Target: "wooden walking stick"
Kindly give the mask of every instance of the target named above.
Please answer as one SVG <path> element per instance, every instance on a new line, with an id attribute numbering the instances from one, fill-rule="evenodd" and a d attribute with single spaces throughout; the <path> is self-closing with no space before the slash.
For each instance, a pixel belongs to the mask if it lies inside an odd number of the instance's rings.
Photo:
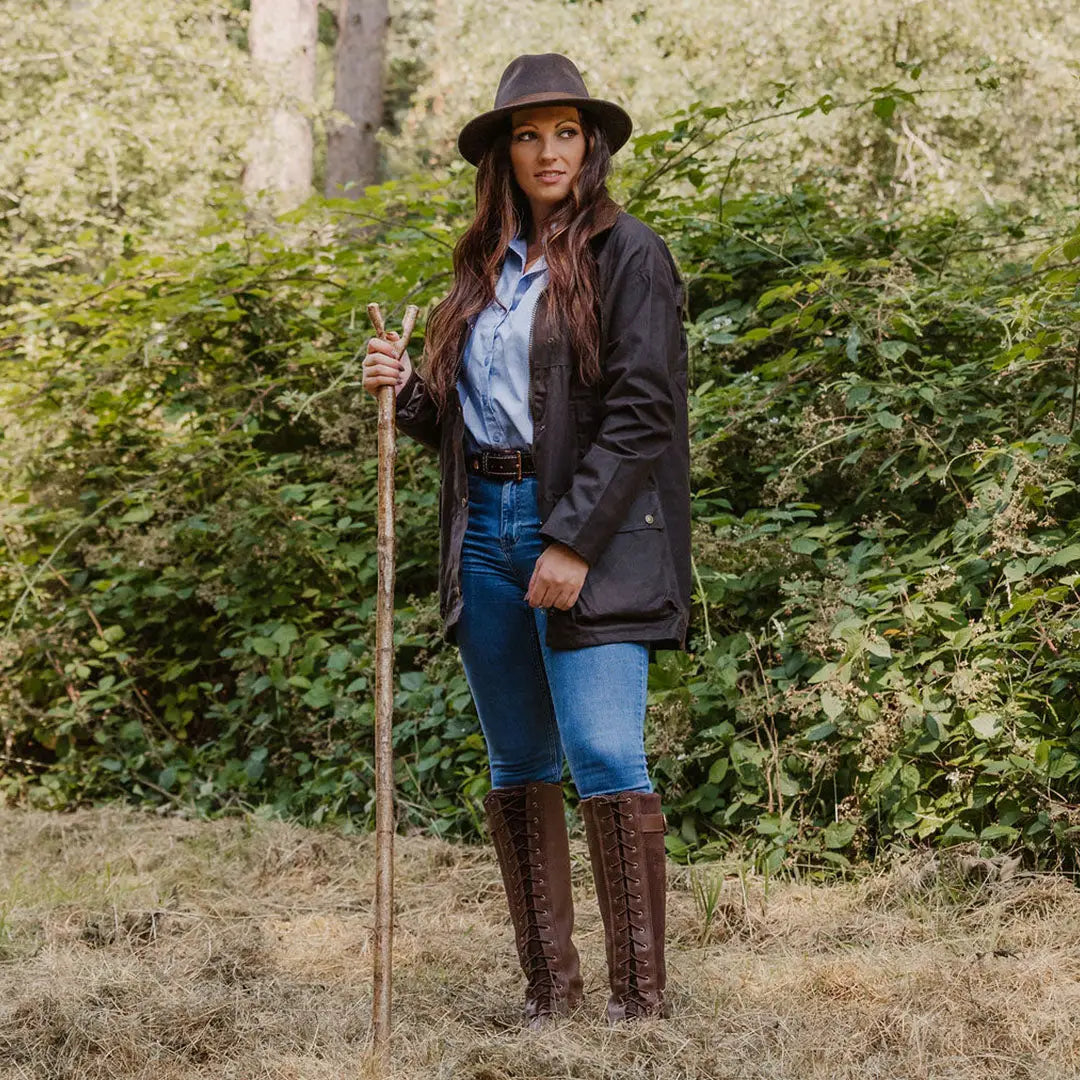
<path id="1" fill-rule="evenodd" d="M 395 569 L 394 496 L 395 436 L 395 387 L 388 384 L 377 389 L 378 425 L 377 596 L 376 621 L 375 718 L 376 840 L 375 920 L 372 1015 L 374 1057 L 380 1066 L 388 1064 L 391 1021 L 394 804 L 393 750 L 392 745 L 394 576 Z M 399 348 L 403 354 L 415 325 L 419 308 L 410 304 L 405 311 Z M 386 331 L 378 304 L 370 303 L 366 309 L 378 336 L 386 341 Z"/>

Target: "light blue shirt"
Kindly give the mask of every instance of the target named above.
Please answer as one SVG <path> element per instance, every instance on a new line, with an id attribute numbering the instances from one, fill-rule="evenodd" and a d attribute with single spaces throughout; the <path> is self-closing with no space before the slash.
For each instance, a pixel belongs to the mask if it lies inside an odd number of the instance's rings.
<path id="1" fill-rule="evenodd" d="M 464 415 L 466 452 L 487 448 L 531 448 L 533 428 L 529 407 L 529 345 L 532 321 L 539 298 L 548 281 L 549 273 L 545 259 L 542 255 L 525 273 L 526 240 L 520 236 L 511 240 L 496 287 L 496 299 L 476 317 L 465 346 L 462 372 L 457 384 Z"/>

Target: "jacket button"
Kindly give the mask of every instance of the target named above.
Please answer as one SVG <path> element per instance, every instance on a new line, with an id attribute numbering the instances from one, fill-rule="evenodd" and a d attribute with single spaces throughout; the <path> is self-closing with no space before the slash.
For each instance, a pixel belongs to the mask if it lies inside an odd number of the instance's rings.
<path id="1" fill-rule="evenodd" d="M 648 524 L 652 524 L 654 521 L 654 516 L 651 514 L 645 514 L 645 522 Z"/>
<path id="2" fill-rule="evenodd" d="M 462 507 L 466 507 L 468 503 L 468 498 L 463 496 L 461 500 L 461 503 Z"/>

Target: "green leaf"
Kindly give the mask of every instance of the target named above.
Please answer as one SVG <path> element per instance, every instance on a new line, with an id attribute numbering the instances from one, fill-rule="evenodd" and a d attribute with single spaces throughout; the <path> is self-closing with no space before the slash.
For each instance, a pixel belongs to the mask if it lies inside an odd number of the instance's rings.
<path id="1" fill-rule="evenodd" d="M 1050 766 L 1048 773 L 1051 779 L 1058 779 L 1071 774 L 1075 771 L 1080 761 L 1075 755 L 1065 750 Z"/>
<path id="2" fill-rule="evenodd" d="M 1072 544 L 1054 553 L 1050 560 L 1050 564 L 1056 566 L 1063 566 L 1080 560 L 1080 544 Z"/>
<path id="3" fill-rule="evenodd" d="M 326 679 L 319 677 L 314 683 L 309 691 L 301 699 L 304 703 L 314 708 L 322 708 L 330 704 L 333 700 L 333 696 L 326 684 Z"/>
<path id="4" fill-rule="evenodd" d="M 826 850 L 820 853 L 820 858 L 825 861 L 833 865 L 843 868 L 849 868 L 852 862 L 836 851 Z"/>
<path id="5" fill-rule="evenodd" d="M 808 684 L 815 684 L 825 681 L 833 676 L 837 672 L 838 664 L 830 662 L 825 664 L 814 673 L 808 680 Z"/>
<path id="6" fill-rule="evenodd" d="M 717 784 L 726 776 L 730 763 L 727 757 L 716 759 L 710 768 L 708 776 L 708 783 L 713 784 Z"/>
<path id="7" fill-rule="evenodd" d="M 870 723 L 877 719 L 880 714 L 880 708 L 872 697 L 864 697 L 859 703 L 857 710 L 857 714 L 865 723 Z"/>
<path id="8" fill-rule="evenodd" d="M 270 664 L 268 668 L 268 674 L 276 690 L 282 691 L 288 688 L 289 682 L 285 676 L 283 662 L 278 659 L 274 659 Z"/>
<path id="9" fill-rule="evenodd" d="M 992 739 L 998 734 L 1000 727 L 997 716 L 990 713 L 981 713 L 968 719 L 968 723 L 977 736 L 983 739 Z"/>
<path id="10" fill-rule="evenodd" d="M 266 747 L 257 747 L 249 755 L 245 763 L 245 773 L 250 783 L 255 783 L 263 776 L 265 768 L 265 761 L 269 752 Z"/>
<path id="11" fill-rule="evenodd" d="M 1018 829 L 1000 823 L 996 823 L 983 828 L 979 835 L 979 840 L 986 841 L 996 839 L 1004 839 L 1013 840 L 1017 838 L 1020 834 Z"/>
<path id="12" fill-rule="evenodd" d="M 281 654 L 285 655 L 288 651 L 290 644 L 299 637 L 299 632 L 293 624 L 289 623 L 283 623 L 276 628 L 270 636 L 273 641 L 281 648 Z"/>
<path id="13" fill-rule="evenodd" d="M 400 677 L 400 684 L 403 689 L 410 692 L 415 692 L 421 689 L 425 684 L 426 678 L 423 672 L 419 671 L 408 671 L 402 673 Z"/>
<path id="14" fill-rule="evenodd" d="M 758 327 L 750 330 L 743 334 L 739 340 L 745 343 L 751 343 L 765 339 L 769 337 L 773 331 L 770 327 Z"/>
<path id="15" fill-rule="evenodd" d="M 903 425 L 903 420 L 889 410 L 883 409 L 874 414 L 874 418 L 880 427 L 889 430 L 899 430 Z"/>
<path id="16" fill-rule="evenodd" d="M 833 822 L 825 828 L 823 835 L 826 848 L 831 849 L 837 849 L 845 847 L 850 843 L 857 829 L 857 823 L 849 821 L 843 822 Z"/>
<path id="17" fill-rule="evenodd" d="M 874 114 L 879 117 L 882 121 L 887 122 L 891 119 L 895 111 L 896 105 L 895 99 L 891 97 L 883 97 L 875 100 L 873 107 Z"/>
<path id="18" fill-rule="evenodd" d="M 848 360 L 853 364 L 857 362 L 860 339 L 859 331 L 857 326 L 852 323 L 846 341 L 845 350 L 845 354 Z"/>
<path id="19" fill-rule="evenodd" d="M 888 340 L 878 344 L 877 349 L 878 353 L 886 359 L 894 361 L 900 358 L 910 347 L 908 342 L 900 340 Z"/>
<path id="20" fill-rule="evenodd" d="M 327 659 L 326 664 L 328 670 L 336 673 L 340 673 L 346 670 L 352 660 L 352 656 L 348 649 L 341 646 L 338 646 L 331 651 Z"/>
<path id="21" fill-rule="evenodd" d="M 271 638 L 263 637 L 257 637 L 252 639 L 251 644 L 254 651 L 259 655 L 266 657 L 275 657 L 278 651 L 276 643 Z"/>
<path id="22" fill-rule="evenodd" d="M 892 658 L 892 650 L 887 640 L 880 638 L 872 638 L 868 637 L 864 639 L 864 644 L 867 651 L 878 657 L 888 659 Z"/>
<path id="23" fill-rule="evenodd" d="M 797 286 L 787 285 L 781 285 L 770 289 L 763 293 L 758 299 L 755 307 L 760 310 L 779 300 L 789 300 L 797 288 Z"/>
<path id="24" fill-rule="evenodd" d="M 1007 581 L 1011 583 L 1022 579 L 1027 576 L 1026 562 L 1022 559 L 1015 559 L 1007 563 L 1004 569 L 1004 575 Z"/>
<path id="25" fill-rule="evenodd" d="M 959 823 L 954 821 L 945 831 L 942 835 L 942 839 L 949 840 L 949 839 L 970 840 L 978 839 L 976 834 Z"/>
<path id="26" fill-rule="evenodd" d="M 830 720 L 836 720 L 843 712 L 845 707 L 844 702 L 830 691 L 824 690 L 821 694 L 821 704 L 823 710 Z"/>
<path id="27" fill-rule="evenodd" d="M 154 507 L 149 504 L 143 504 L 131 509 L 121 516 L 119 520 L 123 523 L 141 523 L 146 521 L 153 517 L 155 512 Z"/>

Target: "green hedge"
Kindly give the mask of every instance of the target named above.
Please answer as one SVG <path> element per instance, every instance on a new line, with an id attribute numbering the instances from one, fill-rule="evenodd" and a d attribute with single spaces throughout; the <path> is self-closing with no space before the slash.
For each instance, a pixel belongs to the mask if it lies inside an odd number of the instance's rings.
<path id="1" fill-rule="evenodd" d="M 1075 399 L 1076 238 L 1054 248 L 1066 227 L 1014 209 L 922 216 L 831 205 L 808 178 L 780 194 L 732 190 L 684 149 L 691 120 L 642 143 L 628 205 L 669 239 L 690 289 L 695 601 L 691 653 L 662 653 L 650 676 L 649 754 L 672 828 L 668 847 L 680 859 L 748 848 L 768 870 L 845 865 L 902 842 L 971 840 L 1027 851 L 1032 862 L 1070 864 L 1080 816 L 1080 552 Z M 375 411 L 357 384 L 369 301 L 427 304 L 446 290 L 450 247 L 469 210 L 461 190 L 405 180 L 372 190 L 358 204 L 313 204 L 282 226 L 188 254 L 133 256 L 100 274 L 32 267 L 3 292 L 4 527 L 0 584 L 0 792 L 45 807 L 118 797 L 218 814 L 240 806 L 365 827 L 372 821 L 372 654 L 375 565 Z M 403 438 L 398 459 L 397 766 L 404 824 L 467 837 L 478 831 L 487 776 L 483 744 L 456 652 L 441 645 L 436 598 L 435 457 Z"/>

